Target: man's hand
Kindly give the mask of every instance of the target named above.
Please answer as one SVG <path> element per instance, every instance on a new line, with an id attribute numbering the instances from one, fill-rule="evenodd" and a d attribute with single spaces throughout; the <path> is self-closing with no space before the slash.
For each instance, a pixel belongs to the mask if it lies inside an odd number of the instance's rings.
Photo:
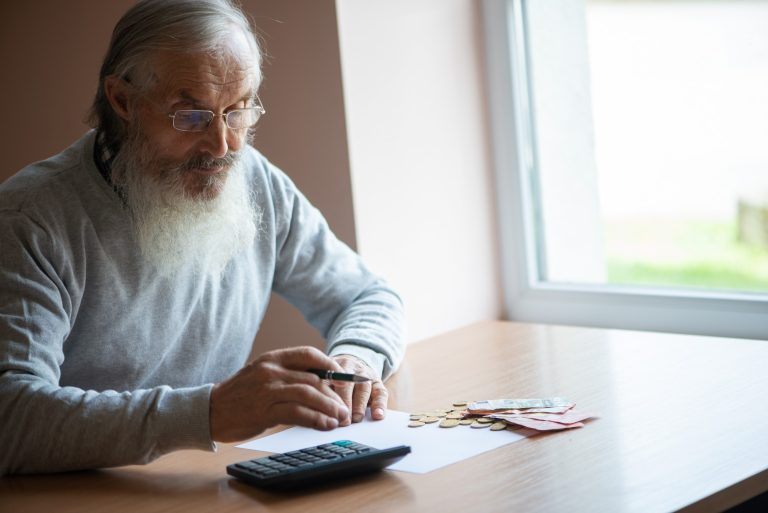
<path id="1" fill-rule="evenodd" d="M 312 347 L 300 347 L 268 352 L 247 365 L 230 378 L 213 386 L 210 400 L 210 425 L 212 440 L 226 442 L 240 441 L 256 435 L 268 428 L 280 424 L 298 425 L 323 430 L 330 430 L 340 425 L 349 425 L 351 412 L 330 385 L 317 376 L 305 371 L 310 368 L 319 368 L 342 371 L 342 367 L 322 352 Z"/>
<path id="2" fill-rule="evenodd" d="M 366 407 L 370 405 L 373 420 L 380 420 L 384 418 L 388 401 L 388 392 L 377 373 L 361 360 L 351 355 L 340 355 L 333 358 L 342 368 L 343 372 L 361 375 L 371 378 L 372 382 L 360 383 L 333 382 L 333 388 L 344 403 L 351 411 L 351 419 L 347 419 L 341 422 L 341 426 L 347 425 L 351 422 L 360 422 L 364 417 Z"/>

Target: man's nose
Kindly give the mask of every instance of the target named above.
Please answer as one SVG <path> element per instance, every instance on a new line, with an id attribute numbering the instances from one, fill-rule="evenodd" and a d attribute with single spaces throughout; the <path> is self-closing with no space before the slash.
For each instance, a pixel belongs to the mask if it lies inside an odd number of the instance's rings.
<path id="1" fill-rule="evenodd" d="M 230 146 L 232 131 L 229 129 L 223 116 L 218 116 L 212 120 L 205 133 L 205 145 L 203 149 L 208 153 L 215 158 L 223 158 L 227 153 Z"/>

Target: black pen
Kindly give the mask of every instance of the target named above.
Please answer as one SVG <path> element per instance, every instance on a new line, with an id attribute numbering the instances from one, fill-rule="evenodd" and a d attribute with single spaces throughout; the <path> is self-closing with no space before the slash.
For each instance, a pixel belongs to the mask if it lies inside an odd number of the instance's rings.
<path id="1" fill-rule="evenodd" d="M 372 381 L 372 379 L 359 375 L 346 373 L 336 372 L 329 370 L 311 368 L 306 371 L 318 376 L 323 379 L 328 380 L 342 381 L 359 383 L 364 382 Z"/>

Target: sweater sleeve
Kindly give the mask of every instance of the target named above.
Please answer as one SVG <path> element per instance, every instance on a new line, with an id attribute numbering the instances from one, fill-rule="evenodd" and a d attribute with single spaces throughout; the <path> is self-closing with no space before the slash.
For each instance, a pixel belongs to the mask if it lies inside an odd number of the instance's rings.
<path id="1" fill-rule="evenodd" d="M 360 358 L 386 378 L 398 368 L 404 353 L 404 314 L 402 300 L 383 279 L 370 271 L 354 251 L 335 237 L 320 212 L 310 203 L 284 174 L 270 166 L 276 242 L 276 265 L 274 290 L 299 309 L 307 320 L 324 336 L 328 343 L 327 352 L 332 355 L 349 354 Z"/>
<path id="2" fill-rule="evenodd" d="M 105 467 L 146 462 L 173 450 L 185 448 L 213 449 L 208 422 L 210 385 L 173 390 L 167 386 L 131 391 L 94 391 L 59 385 L 60 367 L 64 360 L 64 347 L 79 300 L 70 290 L 72 278 L 61 250 L 43 227 L 19 212 L 4 210 L 0 224 L 0 446 L 0 474 L 46 472 Z"/>

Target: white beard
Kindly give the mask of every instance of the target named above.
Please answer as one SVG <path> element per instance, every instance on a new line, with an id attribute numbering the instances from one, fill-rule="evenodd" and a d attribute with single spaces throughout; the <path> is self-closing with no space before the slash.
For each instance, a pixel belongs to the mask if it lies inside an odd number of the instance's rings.
<path id="1" fill-rule="evenodd" d="M 203 194 L 192 198 L 185 190 L 181 177 L 184 172 L 180 166 L 148 172 L 147 166 L 153 165 L 145 144 L 134 140 L 124 145 L 113 164 L 113 181 L 120 189 L 133 221 L 134 233 L 142 255 L 162 276 L 171 277 L 189 271 L 198 276 L 207 275 L 218 278 L 235 255 L 254 243 L 260 219 L 247 183 L 240 155 L 232 155 L 234 162 L 226 173 L 210 177 L 206 185 L 207 193 L 218 190 L 218 194 Z"/>

